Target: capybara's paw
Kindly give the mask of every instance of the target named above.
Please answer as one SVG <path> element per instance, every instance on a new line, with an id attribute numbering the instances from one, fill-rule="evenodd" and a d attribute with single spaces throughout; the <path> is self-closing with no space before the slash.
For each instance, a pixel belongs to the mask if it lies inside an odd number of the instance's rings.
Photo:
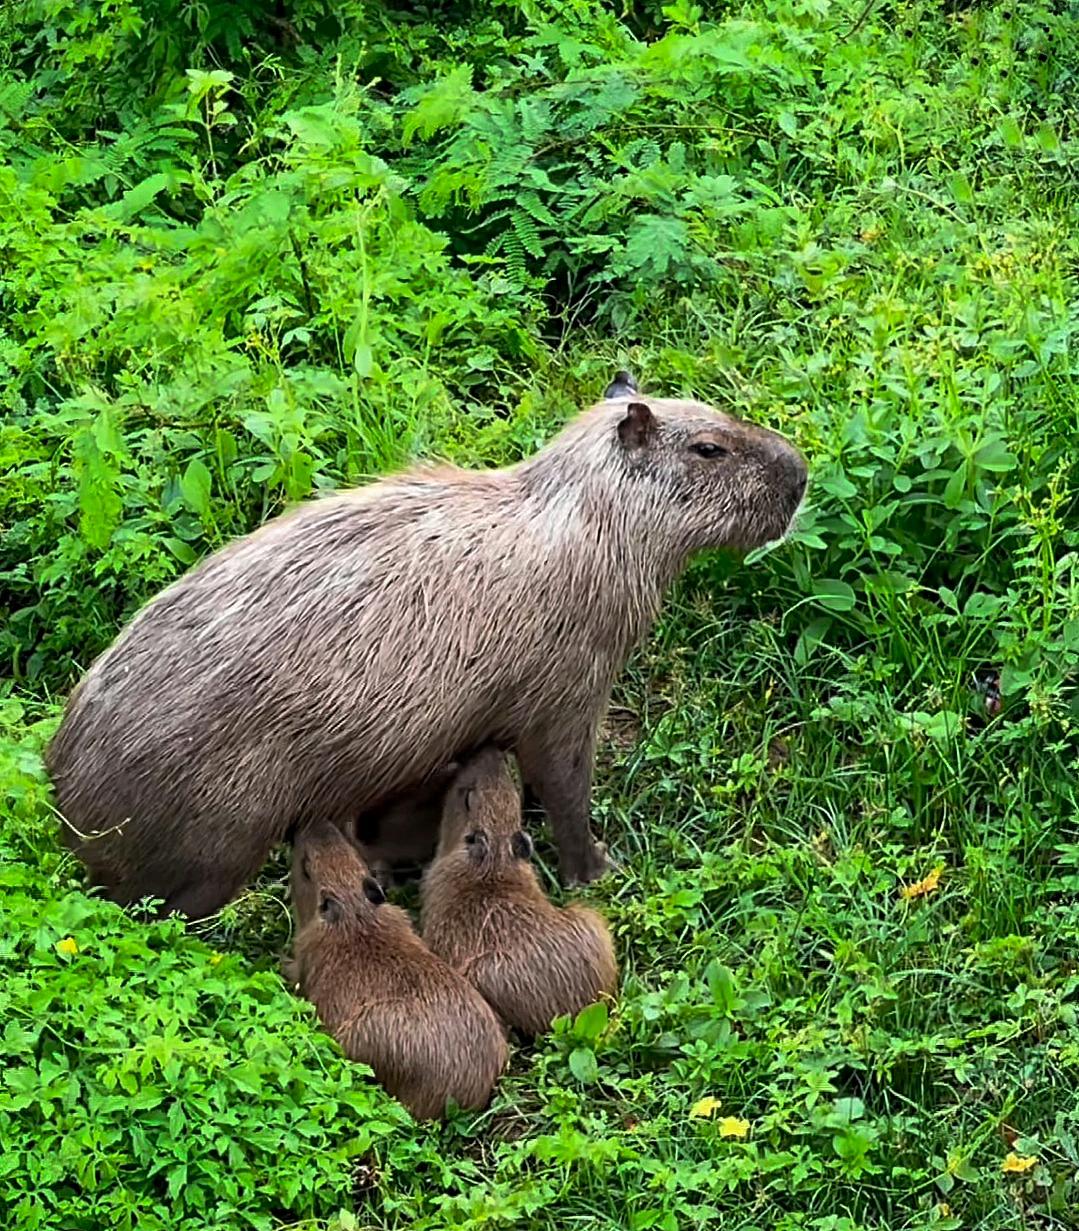
<path id="1" fill-rule="evenodd" d="M 591 883 L 601 878 L 609 872 L 617 869 L 618 864 L 609 853 L 605 843 L 593 843 L 581 858 L 565 862 L 561 868 L 563 881 L 567 888 Z"/>

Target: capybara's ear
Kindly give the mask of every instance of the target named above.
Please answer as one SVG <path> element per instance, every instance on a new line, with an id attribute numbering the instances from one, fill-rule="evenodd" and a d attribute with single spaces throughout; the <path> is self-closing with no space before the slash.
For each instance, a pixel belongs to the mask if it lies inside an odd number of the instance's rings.
<path id="1" fill-rule="evenodd" d="M 341 902 L 330 894 L 323 894 L 319 903 L 319 913 L 323 920 L 331 925 L 339 922 L 343 916 L 343 908 Z"/>
<path id="2" fill-rule="evenodd" d="M 630 396 L 640 393 L 637 384 L 631 373 L 625 370 L 619 370 L 603 395 L 605 399 L 616 399 Z"/>
<path id="3" fill-rule="evenodd" d="M 512 835 L 510 844 L 512 853 L 515 858 L 526 861 L 531 859 L 534 851 L 533 842 L 529 835 L 524 830 L 519 830 Z"/>
<path id="4" fill-rule="evenodd" d="M 386 900 L 385 894 L 381 886 L 375 878 L 369 876 L 364 878 L 363 883 L 363 890 L 365 898 L 373 905 L 377 906 L 383 904 Z"/>
<path id="5" fill-rule="evenodd" d="M 655 431 L 655 420 L 648 405 L 642 402 L 629 402 L 625 416 L 618 425 L 619 440 L 626 449 L 640 449 L 649 443 Z"/>
<path id="6" fill-rule="evenodd" d="M 481 830 L 474 830 L 467 833 L 464 838 L 465 847 L 471 859 L 478 862 L 485 858 L 489 849 L 489 843 L 487 834 Z"/>

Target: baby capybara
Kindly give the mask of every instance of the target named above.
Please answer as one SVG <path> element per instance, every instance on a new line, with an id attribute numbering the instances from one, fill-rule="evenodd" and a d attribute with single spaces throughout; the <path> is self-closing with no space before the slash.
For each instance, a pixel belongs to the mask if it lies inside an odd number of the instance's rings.
<path id="1" fill-rule="evenodd" d="M 115 901 L 161 898 L 165 909 L 200 918 L 219 908 L 256 874 L 274 844 L 323 816 L 342 827 L 424 785 L 445 766 L 490 742 L 510 748 L 548 816 L 566 883 L 592 881 L 608 866 L 604 850 L 590 835 L 589 812 L 596 733 L 618 671 L 657 615 L 664 591 L 694 551 L 711 547 L 752 548 L 785 535 L 806 489 L 806 463 L 782 437 L 696 402 L 643 397 L 622 373 L 601 402 L 572 421 L 538 454 L 498 471 L 426 466 L 304 504 L 211 555 L 148 604 L 95 663 L 73 693 L 46 756 L 68 842 Z"/>
<path id="2" fill-rule="evenodd" d="M 465 1110 L 485 1107 L 508 1056 L 503 1029 L 491 1009 L 471 985 L 423 945 L 405 911 L 388 903 L 355 847 L 335 825 L 322 821 L 298 835 L 294 849 L 292 888 L 298 935 L 289 973 L 303 995 L 314 1003 L 325 1029 L 338 1040 L 347 1057 L 369 1065 L 380 1083 L 418 1118 L 442 1117 L 450 1099 Z"/>
<path id="3" fill-rule="evenodd" d="M 607 924 L 596 912 L 576 904 L 559 910 L 546 898 L 531 863 L 532 843 L 522 828 L 521 799 L 504 754 L 490 747 L 466 764 L 447 793 L 437 855 L 424 877 L 422 888 L 422 930 L 425 944 L 473 983 L 506 1024 L 531 1037 L 547 1030 L 556 1017 L 573 1013 L 616 990 L 617 968 Z"/>

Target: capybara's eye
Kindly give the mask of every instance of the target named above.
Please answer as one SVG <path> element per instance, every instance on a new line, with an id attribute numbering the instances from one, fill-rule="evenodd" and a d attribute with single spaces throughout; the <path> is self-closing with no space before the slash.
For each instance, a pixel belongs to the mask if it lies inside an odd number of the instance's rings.
<path id="1" fill-rule="evenodd" d="M 377 906 L 383 904 L 386 900 L 385 894 L 381 886 L 376 879 L 369 877 L 365 877 L 363 883 L 363 889 L 365 896 L 370 903 Z"/>
<path id="2" fill-rule="evenodd" d="M 319 911 L 322 918 L 328 923 L 335 923 L 340 920 L 343 912 L 340 902 L 328 894 L 322 896 L 319 905 Z"/>
<path id="3" fill-rule="evenodd" d="M 481 835 L 479 831 L 471 831 L 465 835 L 464 842 L 466 846 L 473 846 L 480 841 Z"/>
<path id="4" fill-rule="evenodd" d="M 711 459 L 715 459 L 729 455 L 729 450 L 714 442 L 702 441 L 697 442 L 690 446 L 691 451 L 704 458 Z"/>
<path id="5" fill-rule="evenodd" d="M 532 857 L 534 848 L 530 836 L 522 830 L 518 830 L 511 838 L 511 850 L 515 858 L 522 860 L 528 860 Z"/>

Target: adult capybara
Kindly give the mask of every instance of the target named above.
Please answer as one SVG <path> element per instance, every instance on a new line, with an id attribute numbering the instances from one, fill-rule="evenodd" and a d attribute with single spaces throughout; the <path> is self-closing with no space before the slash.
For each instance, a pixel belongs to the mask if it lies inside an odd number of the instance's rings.
<path id="1" fill-rule="evenodd" d="M 608 926 L 598 913 L 576 904 L 559 910 L 546 898 L 531 863 L 532 842 L 523 830 L 520 797 L 505 754 L 488 747 L 466 764 L 447 793 L 437 855 L 424 877 L 422 887 L 422 935 L 427 946 L 472 983 L 506 1024 L 530 1036 L 546 1031 L 556 1017 L 573 1013 L 616 990 L 617 968 Z"/>
<path id="2" fill-rule="evenodd" d="M 350 1058 L 369 1065 L 382 1085 L 421 1119 L 443 1116 L 450 1098 L 465 1110 L 485 1107 L 508 1057 L 505 1035 L 494 1013 L 475 989 L 424 946 L 405 911 L 388 903 L 354 846 L 339 828 L 328 822 L 316 823 L 297 836 L 293 862 L 293 901 L 299 930 L 290 972 L 302 994 L 313 1002 L 324 1026 Z"/>
<path id="3" fill-rule="evenodd" d="M 606 869 L 605 850 L 590 837 L 589 810 L 595 737 L 616 673 L 656 617 L 664 591 L 697 548 L 757 546 L 785 535 L 804 493 L 807 466 L 784 438 L 696 402 L 642 397 L 621 373 L 603 401 L 580 415 L 535 456 L 505 469 L 476 472 L 448 466 L 423 467 L 305 504 L 210 556 L 148 604 L 95 663 L 73 694 L 46 756 L 69 843 L 112 897 L 124 903 L 148 895 L 194 918 L 218 909 L 257 871 L 274 843 L 316 817 L 350 827 L 358 813 L 381 807 L 490 741 L 511 749 L 550 821 L 565 882 L 588 882 Z"/>

